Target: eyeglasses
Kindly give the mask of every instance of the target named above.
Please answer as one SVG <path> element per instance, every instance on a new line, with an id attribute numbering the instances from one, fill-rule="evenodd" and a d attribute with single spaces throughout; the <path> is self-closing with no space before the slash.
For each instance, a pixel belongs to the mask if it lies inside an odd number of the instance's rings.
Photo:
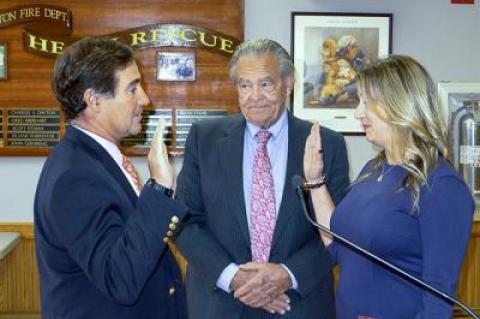
<path id="1" fill-rule="evenodd" d="M 257 84 L 254 84 L 248 81 L 240 81 L 237 83 L 238 91 L 240 95 L 248 95 L 252 93 L 256 85 L 260 93 L 270 93 L 274 91 L 275 89 L 275 81 L 271 80 L 262 80 L 257 82 Z"/>

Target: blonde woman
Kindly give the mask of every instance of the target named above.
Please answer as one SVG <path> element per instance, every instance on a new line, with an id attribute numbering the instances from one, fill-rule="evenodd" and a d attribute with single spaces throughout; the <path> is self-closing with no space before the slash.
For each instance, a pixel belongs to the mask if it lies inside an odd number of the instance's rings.
<path id="1" fill-rule="evenodd" d="M 359 75 L 359 94 L 360 100 L 355 116 L 361 123 L 365 131 L 367 140 L 382 149 L 377 156 L 367 163 L 341 203 L 335 208 L 323 179 L 322 144 L 319 133 L 319 124 L 314 125 L 306 142 L 304 162 L 304 173 L 310 192 L 317 221 L 435 287 L 451 295 L 455 294 L 457 280 L 468 241 L 474 209 L 474 202 L 470 192 L 462 178 L 450 165 L 446 130 L 440 114 L 434 85 L 426 70 L 412 58 L 404 56 L 391 56 L 367 67 Z M 341 272 L 336 294 L 337 317 L 341 319 L 376 318 L 430 318 L 434 319 L 451 318 L 452 306 L 442 299 L 402 278 L 355 251 L 334 241 L 328 235 L 321 233 L 321 237 L 335 262 L 339 264 Z"/>

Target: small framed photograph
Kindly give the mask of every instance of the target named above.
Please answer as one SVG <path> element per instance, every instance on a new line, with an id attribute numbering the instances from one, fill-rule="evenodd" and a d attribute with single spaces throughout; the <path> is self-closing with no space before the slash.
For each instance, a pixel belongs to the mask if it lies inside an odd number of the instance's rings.
<path id="1" fill-rule="evenodd" d="M 157 81 L 196 81 L 196 58 L 194 52 L 157 52 Z"/>
<path id="2" fill-rule="evenodd" d="M 0 43 L 0 80 L 7 80 L 7 44 L 5 43 Z"/>
<path id="3" fill-rule="evenodd" d="M 391 52 L 393 14 L 326 13 L 292 12 L 292 53 L 297 74 L 293 100 L 293 113 L 298 117 L 309 120 L 319 120 L 324 126 L 346 134 L 363 134 L 363 130 L 359 122 L 354 119 L 354 111 L 359 102 L 357 94 L 357 76 L 363 67 L 374 60 L 387 55 Z"/>

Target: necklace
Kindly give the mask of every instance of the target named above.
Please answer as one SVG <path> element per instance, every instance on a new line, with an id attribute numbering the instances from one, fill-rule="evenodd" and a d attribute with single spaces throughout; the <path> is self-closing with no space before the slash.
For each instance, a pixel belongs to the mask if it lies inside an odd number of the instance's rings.
<path id="1" fill-rule="evenodd" d="M 383 164 L 382 168 L 382 172 L 377 178 L 377 182 L 381 183 L 382 182 L 385 175 L 392 170 L 395 166 L 391 166 L 388 170 L 385 171 L 385 164 Z"/>

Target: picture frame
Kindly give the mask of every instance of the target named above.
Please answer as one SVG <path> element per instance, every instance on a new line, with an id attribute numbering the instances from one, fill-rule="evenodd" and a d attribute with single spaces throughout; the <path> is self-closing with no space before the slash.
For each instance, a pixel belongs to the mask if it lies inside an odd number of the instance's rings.
<path id="1" fill-rule="evenodd" d="M 361 124 L 354 117 L 354 111 L 358 104 L 357 87 L 356 83 L 358 72 L 366 65 L 377 58 L 386 56 L 392 52 L 392 32 L 393 14 L 387 13 L 342 13 L 320 12 L 292 12 L 291 19 L 292 31 L 291 50 L 296 71 L 296 84 L 294 89 L 292 110 L 294 115 L 303 119 L 320 121 L 322 125 L 347 135 L 364 135 Z"/>
<path id="2" fill-rule="evenodd" d="M 447 125 L 450 137 L 450 145 L 453 152 L 453 160 L 455 165 L 459 164 L 460 158 L 465 157 L 465 152 L 462 153 L 459 148 L 460 142 L 460 134 L 458 125 L 454 125 L 458 118 L 460 118 L 466 114 L 466 107 L 472 107 L 474 102 L 478 108 L 480 104 L 480 82 L 440 82 L 438 85 L 438 93 L 441 110 L 441 112 Z M 477 148 L 475 148 L 466 154 L 471 158 L 475 158 L 475 163 L 477 163 L 480 157 L 480 153 Z"/>
<path id="3" fill-rule="evenodd" d="M 196 57 L 195 52 L 171 52 L 157 51 L 157 70 L 156 77 L 157 81 L 196 81 Z"/>
<path id="4" fill-rule="evenodd" d="M 450 121 L 451 123 L 453 113 L 463 106 L 463 103 L 469 101 L 480 101 L 480 82 L 438 82 L 438 94 L 440 102 L 441 110 L 443 116 L 447 124 L 450 126 Z"/>
<path id="5" fill-rule="evenodd" d="M 7 44 L 5 43 L 0 43 L 0 81 L 5 80 L 7 80 L 8 76 L 7 78 Z"/>

